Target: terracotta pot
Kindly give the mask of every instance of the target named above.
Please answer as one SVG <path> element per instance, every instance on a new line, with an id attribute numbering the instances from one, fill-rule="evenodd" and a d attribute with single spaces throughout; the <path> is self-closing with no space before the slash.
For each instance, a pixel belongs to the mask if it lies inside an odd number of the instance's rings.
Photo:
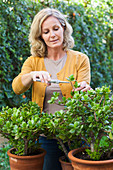
<path id="1" fill-rule="evenodd" d="M 73 168 L 71 163 L 67 162 L 64 161 L 65 157 L 66 156 L 63 156 L 59 158 L 59 160 L 61 164 L 62 170 L 74 170 L 74 168 Z"/>
<path id="2" fill-rule="evenodd" d="M 44 157 L 46 153 L 46 151 L 45 150 L 41 148 L 39 149 L 41 152 L 40 154 L 31 156 L 18 156 L 11 153 L 11 152 L 13 149 L 13 148 L 9 150 L 8 151 L 7 153 L 9 157 L 10 166 L 11 170 L 41 170 L 43 169 Z"/>
<path id="3" fill-rule="evenodd" d="M 85 148 L 77 148 L 79 149 L 75 149 L 69 152 L 68 155 L 68 156 L 72 162 L 72 166 L 74 167 L 74 170 L 113 170 L 113 159 L 109 160 L 101 161 L 91 161 L 79 159 L 73 156 L 73 155 L 77 153 L 85 150 Z"/>

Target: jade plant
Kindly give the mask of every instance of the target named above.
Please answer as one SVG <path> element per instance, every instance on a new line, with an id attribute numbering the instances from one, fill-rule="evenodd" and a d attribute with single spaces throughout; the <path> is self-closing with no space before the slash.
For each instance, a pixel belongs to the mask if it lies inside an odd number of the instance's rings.
<path id="1" fill-rule="evenodd" d="M 78 140 L 82 146 L 83 143 L 86 147 L 85 152 L 86 150 L 87 156 L 85 159 L 94 160 L 98 160 L 109 159 L 113 158 L 113 96 L 109 87 L 104 86 L 96 88 L 86 92 L 79 91 L 75 91 L 78 86 L 78 84 L 76 80 L 73 84 L 74 78 L 72 74 L 68 79 L 72 85 L 73 86 L 73 90 L 71 93 L 71 97 L 66 99 L 65 97 L 62 98 L 62 102 L 58 97 L 60 95 L 56 92 L 54 92 L 52 98 L 48 102 L 52 104 L 56 102 L 57 104 L 64 105 L 65 109 L 60 111 L 57 111 L 51 120 L 48 125 L 49 130 L 53 135 L 60 143 L 65 154 L 67 155 L 68 149 L 66 152 L 66 148 L 64 144 L 65 143 L 69 144 L 68 145 L 69 150 L 77 148 Z"/>
<path id="2" fill-rule="evenodd" d="M 47 119 L 43 119 L 44 113 L 41 113 L 40 107 L 35 103 L 30 101 L 29 103 L 23 104 L 18 108 L 15 108 L 3 107 L 1 112 L 0 113 L 0 134 L 2 134 L 2 136 L 8 139 L 8 141 L 13 148 L 14 146 L 15 151 L 14 154 L 21 155 L 29 155 L 36 154 L 38 149 L 40 148 L 40 145 L 38 141 L 39 136 L 44 130 L 44 124 L 46 120 Z"/>
<path id="3" fill-rule="evenodd" d="M 66 112 L 64 111 L 66 110 L 59 110 L 61 111 L 56 111 L 55 114 L 50 114 L 48 118 L 48 121 L 46 125 L 48 130 L 46 134 L 47 138 L 50 139 L 56 139 L 58 141 L 59 147 L 64 153 L 65 157 L 65 160 L 69 162 L 70 162 L 70 159 L 68 157 L 68 152 L 74 148 L 80 147 L 82 143 L 79 137 L 73 133 L 72 132 L 72 127 L 70 126 L 72 122 L 72 117 L 69 116 L 70 113 Z M 54 99 L 58 98 L 58 94 L 55 92 L 54 91 L 54 95 L 52 99 L 52 103 L 53 103 L 53 99 L 56 98 Z M 74 117 L 73 118 L 73 122 L 74 120 L 76 121 Z M 51 101 L 51 100 L 49 101 L 50 103 Z M 76 142 L 73 142 L 74 141 Z"/>

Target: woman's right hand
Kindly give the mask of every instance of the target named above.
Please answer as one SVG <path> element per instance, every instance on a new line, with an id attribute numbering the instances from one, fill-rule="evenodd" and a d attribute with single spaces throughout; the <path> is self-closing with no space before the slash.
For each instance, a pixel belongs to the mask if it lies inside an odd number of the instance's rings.
<path id="1" fill-rule="evenodd" d="M 41 82 L 49 83 L 47 82 L 51 80 L 49 73 L 46 71 L 33 71 L 29 73 L 31 74 L 30 75 L 33 81 L 36 81 L 36 78 L 38 78 L 42 81 Z"/>

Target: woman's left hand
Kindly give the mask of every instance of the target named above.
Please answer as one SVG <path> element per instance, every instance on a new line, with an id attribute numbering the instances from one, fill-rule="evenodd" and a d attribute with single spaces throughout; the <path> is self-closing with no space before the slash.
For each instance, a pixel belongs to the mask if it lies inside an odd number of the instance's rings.
<path id="1" fill-rule="evenodd" d="M 76 87 L 75 91 L 87 91 L 93 89 L 89 86 L 91 85 L 88 85 L 85 81 L 81 81 L 83 82 L 77 83 L 81 86 L 77 88 Z"/>

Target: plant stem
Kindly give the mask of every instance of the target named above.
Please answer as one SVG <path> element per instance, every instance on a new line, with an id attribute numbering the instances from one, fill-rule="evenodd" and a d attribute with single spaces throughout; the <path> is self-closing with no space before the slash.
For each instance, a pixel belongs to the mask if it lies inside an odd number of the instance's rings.
<path id="1" fill-rule="evenodd" d="M 96 113 L 94 111 L 94 116 L 96 121 L 98 121 L 96 117 Z"/>
<path id="2" fill-rule="evenodd" d="M 104 96 L 102 96 L 100 101 L 99 104 L 100 104 Z"/>
<path id="3" fill-rule="evenodd" d="M 73 81 L 70 82 L 73 89 L 74 91 L 75 89 L 75 88 L 72 82 Z"/>
<path id="4" fill-rule="evenodd" d="M 91 143 L 90 147 L 91 145 L 91 152 L 94 152 L 94 143 Z"/>
<path id="5" fill-rule="evenodd" d="M 28 153 L 28 149 L 27 151 L 28 145 L 28 140 L 24 138 L 25 143 L 25 147 L 24 150 L 26 156 Z"/>
<path id="6" fill-rule="evenodd" d="M 65 155 L 71 164 L 71 161 L 68 156 L 68 152 L 66 148 L 61 139 L 56 138 L 55 137 L 56 141 L 57 139 L 60 144 L 65 154 Z"/>

